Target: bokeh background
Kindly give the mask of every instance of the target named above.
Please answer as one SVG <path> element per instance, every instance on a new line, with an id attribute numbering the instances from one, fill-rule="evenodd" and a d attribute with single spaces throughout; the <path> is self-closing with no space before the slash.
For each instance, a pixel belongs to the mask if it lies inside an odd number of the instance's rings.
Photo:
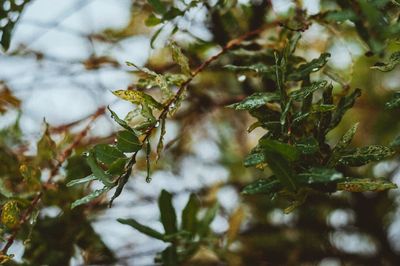
<path id="1" fill-rule="evenodd" d="M 164 243 L 152 239 L 118 223 L 117 218 L 130 217 L 161 230 L 156 199 L 163 188 L 175 194 L 173 203 L 179 213 L 187 202 L 190 192 L 199 192 L 218 201 L 222 208 L 211 226 L 218 235 L 228 230 L 230 216 L 240 205 L 246 214 L 241 227 L 242 234 L 236 247 L 243 259 L 237 259 L 244 265 L 258 265 L 270 254 L 277 256 L 292 256 L 296 262 L 296 249 L 302 244 L 317 261 L 318 265 L 342 265 L 343 258 L 378 262 L 382 254 L 399 262 L 400 254 L 400 198 L 397 189 L 383 194 L 367 193 L 358 196 L 336 193 L 329 198 L 312 198 L 311 203 L 290 214 L 284 214 L 281 208 L 263 198 L 247 198 L 240 195 L 241 185 L 263 175 L 262 173 L 244 169 L 241 159 L 256 143 L 264 131 L 256 130 L 249 134 L 246 130 L 253 120 L 244 113 L 237 114 L 223 107 L 236 100 L 226 96 L 232 91 L 239 95 L 242 88 L 250 85 L 255 77 L 239 76 L 213 72 L 212 68 L 198 81 L 205 89 L 190 94 L 188 101 L 195 106 L 195 111 L 188 108 L 167 121 L 166 143 L 177 140 L 180 152 L 166 150 L 159 165 L 153 167 L 151 184 L 145 183 L 145 172 L 138 169 L 112 208 L 99 211 L 91 219 L 94 227 L 108 247 L 113 250 L 121 265 L 153 265 L 154 255 L 165 247 Z M 142 23 L 151 10 L 143 7 L 146 3 L 142 1 L 120 0 L 33 0 L 25 9 L 15 29 L 9 51 L 0 55 L 0 78 L 22 102 L 20 124 L 24 138 L 30 145 L 26 152 L 35 153 L 35 142 L 43 132 L 43 118 L 54 128 L 87 118 L 100 107 L 108 105 L 123 118 L 132 109 L 132 105 L 117 99 L 110 91 L 126 88 L 138 78 L 124 62 L 128 61 L 154 69 L 166 69 L 171 62 L 164 49 L 171 29 L 166 28 L 157 40 L 154 49 L 150 47 L 150 39 L 157 28 L 148 28 Z M 337 87 L 344 84 L 364 89 L 363 96 L 339 128 L 330 134 L 332 145 L 354 122 L 361 121 L 354 143 L 358 145 L 389 143 L 400 131 L 398 112 L 383 112 L 383 103 L 392 92 L 400 89 L 399 69 L 385 74 L 372 72 L 368 69 L 377 59 L 363 56 L 369 49 L 350 32 L 339 32 L 334 28 L 313 24 L 302 36 L 297 53 L 308 59 L 316 58 L 325 50 L 332 54 L 328 65 L 329 71 L 340 74 L 343 84 L 332 81 Z M 193 9 L 177 22 L 180 31 L 172 38 L 189 50 L 195 42 L 207 43 L 218 39 L 208 25 L 207 11 L 203 5 Z M 93 124 L 87 141 L 114 139 L 113 135 L 118 128 L 107 113 Z M 376 164 L 371 170 L 375 175 L 389 177 L 400 186 L 400 175 L 398 159 Z M 295 4 L 288 0 L 271 1 L 272 8 L 267 13 L 274 17 L 285 16 Z M 309 15 L 317 14 L 323 4 L 316 0 L 305 0 L 301 2 Z M 14 123 L 18 111 L 11 111 L 0 117 L 1 128 Z M 10 250 L 20 262 L 25 246 L 20 240 Z M 46 208 L 40 215 L 55 217 L 63 211 L 55 206 Z M 203 60 L 220 49 L 218 45 L 204 45 Z M 83 265 L 83 260 L 77 251 L 70 265 Z M 237 1 L 237 6 L 247 6 L 249 1 Z M 83 120 L 73 131 L 86 124 Z M 325 249 L 325 243 L 333 249 Z"/>

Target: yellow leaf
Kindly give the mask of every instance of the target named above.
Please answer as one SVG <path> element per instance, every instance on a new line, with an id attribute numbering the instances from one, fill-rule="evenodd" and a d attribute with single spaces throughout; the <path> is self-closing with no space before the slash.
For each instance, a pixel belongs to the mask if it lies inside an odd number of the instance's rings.
<path id="1" fill-rule="evenodd" d="M 229 220 L 229 228 L 227 232 L 227 245 L 229 246 L 235 239 L 240 229 L 240 227 L 245 215 L 244 210 L 240 205 L 231 216 Z"/>

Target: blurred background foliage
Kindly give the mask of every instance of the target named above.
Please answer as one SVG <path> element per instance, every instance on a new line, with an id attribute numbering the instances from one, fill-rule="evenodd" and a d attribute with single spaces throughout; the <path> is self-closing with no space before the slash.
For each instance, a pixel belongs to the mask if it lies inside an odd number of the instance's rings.
<path id="1" fill-rule="evenodd" d="M 336 191 L 336 183 L 320 185 L 304 192 L 306 200 L 294 197 L 270 197 L 278 191 L 265 191 L 261 194 L 241 193 L 247 185 L 270 176 L 272 171 L 263 165 L 253 168 L 244 168 L 244 160 L 266 132 L 275 132 L 267 125 L 253 126 L 258 115 L 225 107 L 239 102 L 255 93 L 273 92 L 277 87 L 274 51 L 281 56 L 297 34 L 301 37 L 290 60 L 287 85 L 292 91 L 322 80 L 332 85 L 334 103 L 360 88 L 362 92 L 340 123 L 326 135 L 327 148 L 320 143 L 317 149 L 327 153 L 355 123 L 359 123 L 350 147 L 377 145 L 391 146 L 389 153 L 362 167 L 334 166 L 335 170 L 346 176 L 374 181 L 379 177 L 391 188 L 400 181 L 398 152 L 400 145 L 399 94 L 400 6 L 397 0 L 319 1 L 114 1 L 75 1 L 59 7 L 66 10 L 50 22 L 39 19 L 55 2 L 4 0 L 0 9 L 0 43 L 4 52 L 0 58 L 0 104 L 1 120 L 0 143 L 1 263 L 8 265 L 335 265 L 400 265 L 400 214 L 398 189 L 357 193 Z M 117 132 L 124 129 L 112 120 L 118 116 L 125 119 L 138 136 L 135 148 L 124 146 L 128 159 L 134 151 L 135 167 L 117 186 L 104 187 L 87 158 L 98 147 L 122 146 Z M 136 108 L 150 102 L 156 118 L 160 111 L 152 100 L 129 98 L 132 103 L 124 103 L 110 92 L 124 99 L 121 90 L 145 92 L 164 106 L 196 68 L 241 36 L 254 30 L 258 31 L 226 51 L 194 77 L 183 93 L 184 99 L 166 113 L 165 128 L 148 117 L 142 129 L 133 128 L 138 122 Z M 331 53 L 322 65 L 297 79 L 298 66 L 317 58 L 324 53 Z M 103 18 L 83 22 L 65 21 L 84 7 Z M 298 129 L 301 135 L 314 135 L 312 129 L 321 119 L 320 112 Z M 143 135 L 150 127 L 149 146 L 141 151 Z M 124 189 L 109 209 L 110 198 L 119 187 Z M 291 134 L 271 138 L 290 144 Z M 121 178 L 126 161 L 113 169 Z M 110 172 L 107 159 L 96 171 Z M 111 21 L 124 16 L 123 23 L 106 24 L 104 17 Z M 167 80 L 167 90 L 159 90 L 162 78 Z M 162 152 L 157 147 L 160 135 L 164 136 Z M 162 74 L 160 79 L 154 78 L 149 70 Z M 34 26 L 41 28 L 40 33 L 30 34 Z M 152 182 L 145 182 L 149 166 Z M 314 103 L 322 97 L 320 90 L 314 97 Z M 74 42 L 58 32 L 76 37 Z M 281 112 L 278 107 L 264 103 L 269 108 Z M 116 112 L 112 119 L 107 107 Z M 91 23 L 95 25 L 88 30 L 83 26 Z M 28 15 L 36 11 L 36 20 Z M 80 199 L 76 208 L 70 205 Z M 291 212 L 285 213 L 289 205 Z"/>

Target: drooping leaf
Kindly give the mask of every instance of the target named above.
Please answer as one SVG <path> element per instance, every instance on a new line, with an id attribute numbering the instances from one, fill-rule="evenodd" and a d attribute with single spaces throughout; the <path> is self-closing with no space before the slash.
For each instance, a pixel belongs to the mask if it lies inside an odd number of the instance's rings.
<path id="1" fill-rule="evenodd" d="M 151 176 L 150 169 L 150 161 L 151 147 L 149 139 L 147 139 L 146 142 L 146 182 L 149 183 L 151 182 L 151 179 L 150 174 Z"/>
<path id="2" fill-rule="evenodd" d="M 400 92 L 396 92 L 392 97 L 391 101 L 390 99 L 385 105 L 385 108 L 388 109 L 392 109 L 399 108 L 400 106 Z"/>
<path id="3" fill-rule="evenodd" d="M 97 179 L 97 177 L 93 175 L 89 175 L 83 178 L 77 179 L 75 179 L 71 181 L 66 184 L 67 187 L 71 187 L 79 184 L 83 184 Z"/>
<path id="4" fill-rule="evenodd" d="M 165 241 L 165 238 L 163 234 L 145 225 L 141 224 L 134 219 L 131 218 L 127 219 L 118 218 L 117 221 L 122 224 L 128 225 L 132 227 L 140 232 L 158 240 Z"/>
<path id="5" fill-rule="evenodd" d="M 319 70 L 323 67 L 324 67 L 327 62 L 330 55 L 329 53 L 322 53 L 319 58 L 313 60 L 307 63 L 301 65 L 291 73 L 287 76 L 288 80 L 298 81 L 301 80 L 309 75 L 310 73 L 315 72 Z"/>
<path id="6" fill-rule="evenodd" d="M 226 107 L 232 108 L 236 110 L 250 110 L 258 108 L 264 105 L 269 102 L 278 101 L 280 100 L 280 97 L 278 93 L 266 92 L 262 93 L 255 93 L 238 103 L 232 104 Z"/>
<path id="7" fill-rule="evenodd" d="M 136 152 L 141 149 L 142 145 L 139 140 L 135 133 L 131 131 L 123 130 L 125 131 L 119 131 L 117 134 L 117 141 L 116 146 L 120 151 L 125 152 Z"/>
<path id="8" fill-rule="evenodd" d="M 104 188 L 100 189 L 94 191 L 88 195 L 75 201 L 71 204 L 71 209 L 73 209 L 77 207 L 78 206 L 86 204 L 92 201 L 100 196 L 110 190 L 110 188 L 108 187 L 102 187 Z"/>
<path id="9" fill-rule="evenodd" d="M 157 162 L 158 160 L 159 159 L 164 146 L 164 137 L 166 133 L 166 128 L 165 123 L 166 125 L 166 121 L 167 120 L 163 119 L 161 121 L 160 135 L 159 140 L 157 146 Z"/>
<path id="10" fill-rule="evenodd" d="M 113 182 L 111 180 L 111 176 L 104 172 L 104 170 L 98 165 L 93 151 L 90 151 L 87 156 L 87 162 L 94 176 L 99 180 L 107 187 L 111 187 L 113 186 Z"/>
<path id="11" fill-rule="evenodd" d="M 181 229 L 192 233 L 193 235 L 196 231 L 196 227 L 198 222 L 197 219 L 197 214 L 200 208 L 200 203 L 196 195 L 192 193 L 190 196 L 188 201 L 185 207 L 182 212 L 182 222 Z"/>
<path id="12" fill-rule="evenodd" d="M 177 220 L 175 210 L 172 204 L 172 195 L 168 192 L 166 190 L 162 190 L 160 196 L 158 200 L 158 203 L 160 211 L 160 219 L 163 225 L 165 232 L 165 234 L 173 234 L 177 232 Z"/>
<path id="13" fill-rule="evenodd" d="M 379 161 L 391 156 L 395 153 L 391 148 L 379 145 L 373 145 L 351 150 L 346 153 L 341 155 L 338 161 L 339 164 L 349 166 L 361 166 L 371 162 Z"/>
<path id="14" fill-rule="evenodd" d="M 298 149 L 294 146 L 275 140 L 265 139 L 261 139 L 259 143 L 264 152 L 267 153 L 272 152 L 280 154 L 282 157 L 289 161 L 294 161 L 299 159 L 300 155 L 300 153 Z"/>
<path id="15" fill-rule="evenodd" d="M 277 192 L 283 188 L 283 187 L 280 181 L 275 179 L 276 178 L 269 178 L 267 179 L 260 179 L 244 187 L 241 193 L 246 195 L 261 194 L 273 195 Z"/>
<path id="16" fill-rule="evenodd" d="M 172 57 L 175 63 L 176 63 L 180 66 L 182 73 L 189 77 L 191 76 L 191 71 L 188 58 L 184 55 L 181 49 L 175 42 L 171 42 L 170 46 L 172 51 Z"/>
<path id="17" fill-rule="evenodd" d="M 113 118 L 115 122 L 116 122 L 122 127 L 129 131 L 134 132 L 132 128 L 127 124 L 127 122 L 119 118 L 117 114 L 113 111 L 111 110 L 109 106 L 107 107 L 111 114 L 112 120 Z"/>
<path id="18" fill-rule="evenodd" d="M 378 63 L 371 67 L 371 69 L 375 69 L 383 72 L 387 72 L 392 71 L 399 63 L 400 65 L 400 51 L 399 51 L 392 53 L 390 57 L 386 63 Z"/>
<path id="19" fill-rule="evenodd" d="M 397 188 L 397 185 L 389 181 L 381 179 L 350 179 L 350 180 L 343 182 L 338 183 L 337 186 L 337 190 L 342 190 L 352 192 L 378 191 L 382 191 L 390 189 L 394 189 Z"/>
<path id="20" fill-rule="evenodd" d="M 319 144 L 317 140 L 314 137 L 310 136 L 308 137 L 304 137 L 296 142 L 295 145 L 298 150 L 303 154 L 312 154 L 318 151 L 319 149 Z"/>
<path id="21" fill-rule="evenodd" d="M 343 179 L 343 174 L 339 172 L 338 173 L 335 169 L 322 167 L 312 167 L 306 171 L 299 174 L 298 175 L 296 179 L 301 183 L 308 184 L 316 184 L 325 183 L 336 182 L 342 179 Z"/>
<path id="22" fill-rule="evenodd" d="M 326 87 L 327 83 L 328 82 L 324 80 L 322 81 L 314 82 L 310 85 L 312 86 L 302 87 L 301 89 L 294 91 L 289 94 L 290 95 L 288 96 L 297 101 L 301 101 L 316 91 L 320 89 L 322 89 Z"/>
<path id="23" fill-rule="evenodd" d="M 122 99 L 138 105 L 143 105 L 141 104 L 145 103 L 149 106 L 153 107 L 157 109 L 162 109 L 163 105 L 158 102 L 151 96 L 141 91 L 133 90 L 118 90 L 113 92 L 113 94 Z"/>
<path id="24" fill-rule="evenodd" d="M 115 161 L 121 158 L 126 158 L 126 157 L 120 150 L 113 146 L 106 144 L 97 144 L 93 149 L 96 158 L 101 162 L 108 165 L 112 164 Z"/>

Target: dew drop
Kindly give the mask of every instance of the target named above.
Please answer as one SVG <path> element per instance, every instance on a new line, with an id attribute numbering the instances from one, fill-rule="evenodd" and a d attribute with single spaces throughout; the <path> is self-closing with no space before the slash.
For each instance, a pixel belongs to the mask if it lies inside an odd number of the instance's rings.
<path id="1" fill-rule="evenodd" d="M 244 82 L 246 80 L 246 76 L 245 75 L 242 75 L 238 76 L 237 80 L 240 82 Z"/>
<path id="2" fill-rule="evenodd" d="M 152 87 L 149 83 L 146 87 L 146 89 L 151 89 Z"/>
<path id="3" fill-rule="evenodd" d="M 173 104 L 170 104 L 169 108 L 168 106 L 169 110 L 171 110 L 175 109 L 176 105 L 175 107 L 175 103 L 171 103 Z"/>
<path id="4" fill-rule="evenodd" d="M 84 152 L 81 154 L 85 157 L 88 157 L 89 155 L 89 153 L 88 152 Z"/>
<path id="5" fill-rule="evenodd" d="M 148 182 L 149 184 L 152 180 L 152 178 L 148 177 L 146 179 L 147 184 Z"/>
<path id="6" fill-rule="evenodd" d="M 157 121 L 154 126 L 156 128 L 158 128 L 160 124 L 160 123 L 161 122 Z"/>

